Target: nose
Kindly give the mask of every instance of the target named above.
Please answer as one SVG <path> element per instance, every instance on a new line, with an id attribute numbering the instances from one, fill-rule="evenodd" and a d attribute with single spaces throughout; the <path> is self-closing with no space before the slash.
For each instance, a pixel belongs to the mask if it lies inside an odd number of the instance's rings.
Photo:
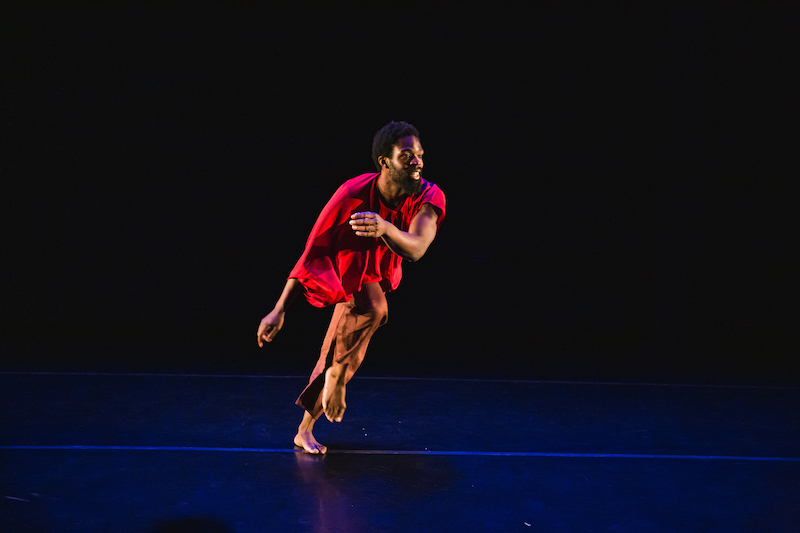
<path id="1" fill-rule="evenodd" d="M 410 163 L 411 165 L 415 165 L 419 167 L 423 167 L 423 162 L 421 156 L 416 156 L 416 154 Z"/>

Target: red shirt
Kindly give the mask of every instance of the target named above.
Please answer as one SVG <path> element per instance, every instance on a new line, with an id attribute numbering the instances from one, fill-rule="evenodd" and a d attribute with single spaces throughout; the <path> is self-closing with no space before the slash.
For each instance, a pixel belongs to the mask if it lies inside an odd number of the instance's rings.
<path id="1" fill-rule="evenodd" d="M 297 278 L 303 286 L 306 299 L 314 306 L 321 307 L 349 300 L 361 287 L 363 283 L 378 282 L 386 293 L 397 288 L 402 276 L 401 257 L 393 253 L 380 238 L 357 237 L 349 224 L 350 214 L 368 211 L 375 212 L 401 230 L 407 232 L 411 222 L 423 204 L 430 203 L 441 211 L 437 221 L 437 230 L 445 217 L 445 195 L 438 186 L 422 179 L 422 188 L 419 193 L 406 198 L 395 210 L 385 206 L 380 199 L 377 184 L 378 172 L 360 175 L 345 182 L 330 199 L 320 214 L 307 241 L 305 250 L 288 278 Z"/>

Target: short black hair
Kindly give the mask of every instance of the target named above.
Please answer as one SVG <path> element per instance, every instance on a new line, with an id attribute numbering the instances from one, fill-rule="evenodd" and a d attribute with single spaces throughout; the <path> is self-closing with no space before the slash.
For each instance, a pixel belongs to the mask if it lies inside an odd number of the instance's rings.
<path id="1" fill-rule="evenodd" d="M 378 158 L 382 156 L 391 158 L 393 152 L 393 148 L 399 139 L 409 136 L 414 136 L 419 138 L 419 134 L 417 128 L 407 122 L 399 121 L 392 121 L 387 124 L 376 133 L 373 140 L 372 151 L 372 157 L 377 170 L 381 171 L 381 167 Z"/>

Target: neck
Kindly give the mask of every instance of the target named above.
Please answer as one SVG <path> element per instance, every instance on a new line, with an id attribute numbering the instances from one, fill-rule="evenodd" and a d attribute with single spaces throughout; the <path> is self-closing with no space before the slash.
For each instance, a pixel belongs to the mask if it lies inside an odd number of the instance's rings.
<path id="1" fill-rule="evenodd" d="M 402 202 L 408 195 L 400 186 L 390 179 L 387 172 L 384 169 L 379 176 L 377 186 L 382 199 L 387 206 L 394 209 L 402 203 Z"/>

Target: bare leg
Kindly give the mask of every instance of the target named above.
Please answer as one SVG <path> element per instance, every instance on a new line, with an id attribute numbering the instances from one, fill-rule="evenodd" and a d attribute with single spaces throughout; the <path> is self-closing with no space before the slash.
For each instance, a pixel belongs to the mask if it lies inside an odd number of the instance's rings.
<path id="1" fill-rule="evenodd" d="M 374 332 L 387 320 L 388 308 L 383 290 L 378 283 L 365 283 L 360 292 L 353 295 L 353 300 L 336 305 L 322 348 L 321 353 L 308 384 L 298 399 L 296 403 L 310 413 L 315 421 L 324 412 L 330 422 L 341 422 L 346 408 L 345 397 L 345 386 L 356 372 L 364 358 L 370 340 Z"/>
<path id="2" fill-rule="evenodd" d="M 308 454 L 325 454 L 327 451 L 327 447 L 317 442 L 312 433 L 313 427 L 316 420 L 319 416 L 319 414 L 315 417 L 305 410 L 303 420 L 298 428 L 298 432 L 294 439 L 294 444 L 299 447 L 302 447 Z"/>
<path id="3" fill-rule="evenodd" d="M 325 371 L 325 378 L 321 401 L 326 418 L 332 422 L 341 422 L 346 408 L 345 397 L 345 377 L 348 364 L 335 363 Z"/>

